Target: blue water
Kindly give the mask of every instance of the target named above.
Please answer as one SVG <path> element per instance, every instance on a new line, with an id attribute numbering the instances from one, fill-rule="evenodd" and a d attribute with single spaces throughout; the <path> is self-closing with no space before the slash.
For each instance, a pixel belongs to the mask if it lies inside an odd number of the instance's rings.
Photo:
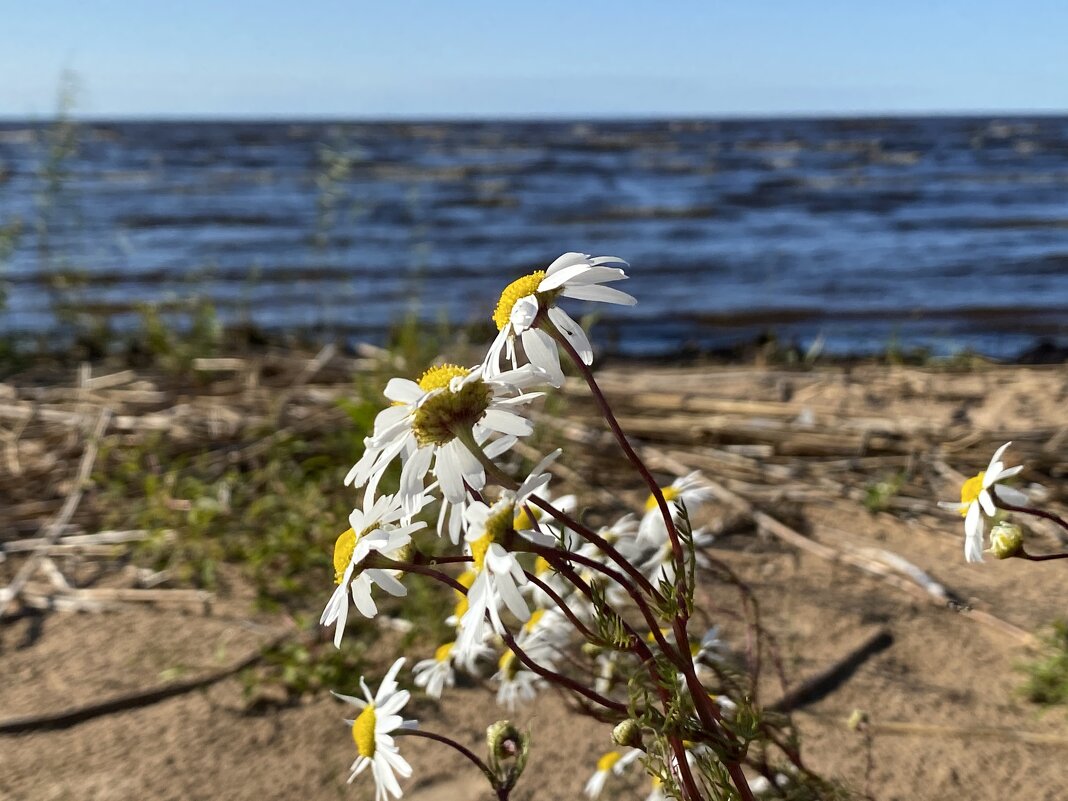
<path id="1" fill-rule="evenodd" d="M 820 336 L 830 352 L 879 352 L 891 341 L 946 353 L 969 347 L 998 357 L 1018 353 L 1043 338 L 1068 344 L 1068 117 L 552 123 L 84 123 L 77 130 L 78 151 L 62 164 L 67 174 L 49 202 L 42 173 L 48 146 L 47 126 L 0 123 L 0 223 L 20 218 L 26 230 L 4 271 L 9 295 L 0 330 L 44 333 L 55 329 L 47 277 L 69 270 L 86 277 L 74 293 L 79 308 L 109 315 L 118 330 L 135 324 L 137 304 L 210 296 L 224 321 L 249 320 L 265 328 L 375 341 L 399 315 L 414 308 L 427 319 L 487 320 L 501 286 L 568 250 L 622 256 L 631 262 L 629 289 L 640 301 L 633 309 L 600 306 L 595 340 L 628 353 L 668 353 L 683 347 L 726 347 L 770 329 L 805 346 Z"/>

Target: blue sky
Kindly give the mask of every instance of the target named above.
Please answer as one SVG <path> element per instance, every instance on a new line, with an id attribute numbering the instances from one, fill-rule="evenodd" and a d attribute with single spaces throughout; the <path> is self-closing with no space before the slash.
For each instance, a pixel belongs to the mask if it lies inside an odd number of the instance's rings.
<path id="1" fill-rule="evenodd" d="M 72 69 L 82 85 L 76 110 L 83 116 L 412 117 L 748 115 L 1006 111 L 1068 111 L 1068 3 L 1063 0 L 903 0 L 883 4 L 864 0 L 688 2 L 471 1 L 375 2 L 236 0 L 185 0 L 181 3 L 92 0 L 5 0 L 0 45 L 0 117 L 47 116 L 53 111 L 61 72 Z"/>

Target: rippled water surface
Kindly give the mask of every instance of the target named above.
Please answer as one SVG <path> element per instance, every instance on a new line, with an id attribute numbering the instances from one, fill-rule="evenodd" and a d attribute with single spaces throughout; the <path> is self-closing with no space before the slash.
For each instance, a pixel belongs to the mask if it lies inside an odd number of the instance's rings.
<path id="1" fill-rule="evenodd" d="M 949 352 L 968 346 L 997 356 L 1017 353 L 1042 338 L 1068 342 L 1068 118 L 1030 118 L 546 123 L 86 123 L 77 127 L 78 152 L 61 164 L 64 180 L 48 185 L 48 126 L 0 123 L 0 222 L 21 217 L 26 231 L 5 270 L 10 295 L 0 328 L 41 332 L 53 328 L 48 276 L 70 272 L 85 279 L 74 291 L 80 307 L 109 314 L 117 327 L 133 325 L 137 303 L 207 295 L 225 320 L 249 319 L 270 329 L 301 329 L 374 340 L 407 309 L 465 324 L 488 316 L 501 286 L 569 249 L 621 255 L 632 264 L 628 289 L 641 300 L 634 309 L 604 308 L 596 339 L 631 353 L 669 352 L 683 346 L 722 347 L 771 329 L 804 345 L 822 335 L 829 350 L 880 351 L 891 341 Z"/>

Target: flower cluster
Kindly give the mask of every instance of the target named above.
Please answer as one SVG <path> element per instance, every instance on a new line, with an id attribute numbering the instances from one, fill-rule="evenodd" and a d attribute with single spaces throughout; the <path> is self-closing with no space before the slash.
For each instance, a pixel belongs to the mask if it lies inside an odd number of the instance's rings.
<path id="1" fill-rule="evenodd" d="M 712 568 L 712 535 L 690 525 L 690 514 L 712 497 L 700 474 L 692 473 L 660 488 L 631 448 L 589 371 L 594 352 L 585 331 L 557 303 L 565 298 L 630 305 L 634 298 L 608 285 L 627 278 L 620 258 L 567 253 L 548 266 L 507 285 L 492 316 L 499 332 L 481 365 L 431 365 L 417 381 L 393 377 L 383 392 L 390 405 L 378 414 L 363 453 L 344 481 L 364 491 L 362 502 L 334 546 L 334 589 L 320 621 L 333 627 L 336 646 L 344 635 L 349 596 L 361 616 L 376 616 L 375 588 L 391 596 L 405 595 L 404 575 L 416 571 L 450 586 L 457 601 L 445 620 L 453 635 L 413 667 L 414 685 L 438 699 L 465 673 L 493 685 L 500 705 L 511 712 L 549 686 L 565 692 L 591 713 L 614 724 L 623 750 L 606 753 L 586 788 L 596 798 L 610 779 L 639 761 L 653 781 L 651 798 L 673 796 L 692 800 L 713 794 L 717 781 L 747 787 L 738 757 L 745 749 L 727 724 L 746 702 L 728 665 L 729 651 L 714 627 L 698 639 L 688 633 L 697 568 Z M 563 384 L 562 352 L 586 380 L 623 452 L 646 483 L 650 495 L 639 517 L 629 512 L 594 529 L 579 521 L 575 496 L 555 494 L 549 483 L 559 451 L 548 454 L 528 473 L 516 475 L 515 445 L 534 430 L 527 410 L 547 389 Z M 364 698 L 338 696 L 362 709 L 351 726 L 358 753 L 352 779 L 370 766 L 378 800 L 403 795 L 398 779 L 412 774 L 395 743 L 396 735 L 418 735 L 448 743 L 446 736 L 422 732 L 399 715 L 410 695 L 396 686 L 403 659 L 395 662 L 374 696 L 361 679 Z M 486 774 L 499 797 L 505 797 L 525 763 L 526 741 L 504 720 L 490 730 L 512 734 L 491 737 L 489 765 L 453 743 Z M 427 527 L 420 515 L 435 521 L 439 544 L 421 551 L 412 537 Z M 399 482 L 393 494 L 379 493 L 389 467 L 399 462 Z"/>

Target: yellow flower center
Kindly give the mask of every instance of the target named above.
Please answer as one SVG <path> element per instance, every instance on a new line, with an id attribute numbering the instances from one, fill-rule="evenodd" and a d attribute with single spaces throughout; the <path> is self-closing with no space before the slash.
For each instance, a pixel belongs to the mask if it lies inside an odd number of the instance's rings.
<path id="1" fill-rule="evenodd" d="M 524 628 L 529 632 L 533 631 L 534 629 L 545 614 L 545 609 L 537 609 L 532 612 L 528 621 L 524 624 Z"/>
<path id="2" fill-rule="evenodd" d="M 344 578 L 344 573 L 352 560 L 355 547 L 358 541 L 372 531 L 377 530 L 380 526 L 376 523 L 356 534 L 351 527 L 339 535 L 335 543 L 333 557 L 333 564 L 335 572 L 335 583 L 340 585 Z"/>
<path id="3" fill-rule="evenodd" d="M 542 519 L 543 514 L 540 508 L 531 508 L 529 504 L 525 504 L 519 510 L 514 519 L 513 526 L 517 531 L 524 530 L 530 530 L 534 528 L 534 524 Z"/>
<path id="4" fill-rule="evenodd" d="M 970 504 L 977 500 L 983 488 L 983 482 L 985 475 L 985 471 L 981 471 L 976 475 L 966 480 L 963 485 L 961 491 L 961 504 Z M 962 516 L 967 516 L 967 508 L 960 511 Z"/>
<path id="5" fill-rule="evenodd" d="M 513 652 L 509 650 L 504 653 L 500 658 L 498 664 L 500 670 L 507 679 L 514 679 L 519 669 L 519 665 Z"/>
<path id="6" fill-rule="evenodd" d="M 488 533 L 470 543 L 473 560 L 477 570 L 480 571 L 484 569 L 484 562 L 489 547 L 493 542 L 492 534 Z"/>
<path id="7" fill-rule="evenodd" d="M 505 503 L 499 510 L 488 517 L 485 524 L 485 532 L 483 536 L 471 542 L 470 547 L 476 571 L 481 572 L 484 568 L 485 557 L 491 544 L 500 540 L 513 528 L 514 512 L 514 503 Z"/>
<path id="8" fill-rule="evenodd" d="M 454 615 L 458 618 L 462 617 L 466 612 L 468 608 L 468 603 L 466 594 L 454 589 L 457 598 L 457 602 L 454 608 Z M 475 571 L 471 570 L 466 570 L 457 578 L 457 582 L 466 589 L 470 589 L 477 575 Z"/>
<path id="9" fill-rule="evenodd" d="M 535 294 L 538 286 L 545 277 L 545 271 L 537 271 L 511 282 L 502 292 L 493 315 L 493 319 L 499 331 L 503 330 L 509 322 L 512 310 L 517 301 L 524 297 Z"/>
<path id="10" fill-rule="evenodd" d="M 542 556 L 538 556 L 535 561 L 534 566 L 536 576 L 540 576 L 551 571 L 553 569 L 547 559 Z"/>
<path id="11" fill-rule="evenodd" d="M 670 503 L 678 498 L 680 493 L 679 489 L 673 486 L 660 488 L 666 502 Z M 647 512 L 658 508 L 658 503 L 656 497 L 650 494 L 647 499 L 645 506 Z"/>
<path id="12" fill-rule="evenodd" d="M 446 389 L 453 378 L 468 376 L 469 370 L 454 364 L 444 364 L 428 368 L 417 381 L 419 386 L 425 393 L 438 389 Z"/>
<path id="13" fill-rule="evenodd" d="M 479 421 L 489 406 L 492 396 L 491 390 L 483 381 L 477 380 L 466 384 L 454 392 L 448 388 L 453 379 L 466 377 L 470 372 L 467 368 L 452 364 L 443 364 L 429 369 L 421 376 L 417 383 L 424 392 L 438 391 L 434 396 L 425 399 L 416 409 L 412 417 L 412 430 L 420 446 L 431 444 L 443 445 L 455 438 L 454 431 L 458 428 L 470 429 Z"/>
<path id="14" fill-rule="evenodd" d="M 335 572 L 335 583 L 340 585 L 343 580 L 344 573 L 350 564 L 355 547 L 357 538 L 353 529 L 349 528 L 337 537 L 334 547 L 333 556 L 333 564 Z"/>
<path id="15" fill-rule="evenodd" d="M 439 662 L 443 662 L 447 661 L 451 653 L 454 643 L 450 642 L 442 645 L 437 648 L 434 655 L 434 659 Z"/>
<path id="16" fill-rule="evenodd" d="M 601 756 L 597 763 L 597 772 L 606 772 L 612 769 L 618 761 L 622 758 L 622 754 L 617 751 L 610 751 Z"/>
<path id="17" fill-rule="evenodd" d="M 473 584 L 477 574 L 474 570 L 466 570 L 457 578 L 457 582 L 466 589 L 470 589 Z M 461 598 L 467 597 L 465 595 L 457 590 L 453 591 Z"/>
<path id="18" fill-rule="evenodd" d="M 368 704 L 355 719 L 352 728 L 352 735 L 359 755 L 371 759 L 375 753 L 375 734 L 376 718 L 373 704 Z"/>

